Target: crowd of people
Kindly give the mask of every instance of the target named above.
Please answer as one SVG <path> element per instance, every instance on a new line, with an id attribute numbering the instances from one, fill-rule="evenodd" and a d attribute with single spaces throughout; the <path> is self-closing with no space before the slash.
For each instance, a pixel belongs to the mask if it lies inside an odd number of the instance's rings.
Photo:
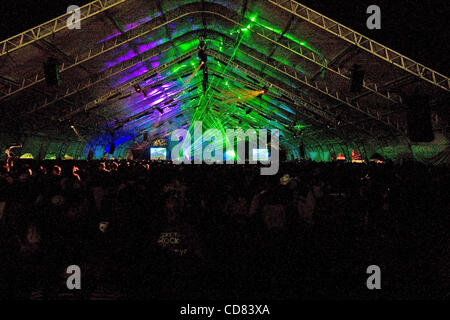
<path id="1" fill-rule="evenodd" d="M 450 276 L 449 206 L 448 197 L 449 171 L 447 167 L 431 167 L 416 163 L 355 164 L 338 162 L 319 163 L 306 161 L 282 163 L 278 175 L 261 177 L 258 165 L 177 165 L 163 162 L 131 161 L 55 161 L 17 160 L 0 168 L 0 297 L 14 299 L 96 299 L 308 299 L 449 298 Z M 382 273 L 382 290 L 369 290 L 366 285 L 367 269 L 371 265 L 378 265 Z M 66 268 L 76 264 L 81 270 L 81 290 L 68 290 Z"/>

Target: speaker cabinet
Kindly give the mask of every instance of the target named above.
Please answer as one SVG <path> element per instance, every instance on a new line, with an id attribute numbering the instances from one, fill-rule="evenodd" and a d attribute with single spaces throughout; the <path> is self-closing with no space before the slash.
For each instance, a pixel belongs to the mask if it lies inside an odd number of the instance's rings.
<path id="1" fill-rule="evenodd" d="M 362 88 L 364 79 L 365 71 L 359 68 L 361 67 L 357 66 L 354 66 L 353 70 L 352 68 L 351 78 L 351 82 L 349 91 L 352 92 L 360 92 Z"/>
<path id="2" fill-rule="evenodd" d="M 44 73 L 46 82 L 48 86 L 55 86 L 59 87 L 61 82 L 60 78 L 59 67 L 59 63 L 57 59 L 53 58 L 48 58 L 47 62 L 45 63 L 44 64 Z"/>
<path id="3" fill-rule="evenodd" d="M 416 94 L 406 97 L 405 102 L 407 106 L 407 114 L 408 136 L 413 142 L 430 142 L 434 140 L 434 134 L 432 128 L 429 103 L 429 96 L 422 94 Z"/>

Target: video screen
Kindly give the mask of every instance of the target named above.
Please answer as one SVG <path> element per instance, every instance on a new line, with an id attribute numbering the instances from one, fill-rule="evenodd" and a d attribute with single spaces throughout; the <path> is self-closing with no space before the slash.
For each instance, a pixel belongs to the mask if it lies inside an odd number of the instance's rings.
<path id="1" fill-rule="evenodd" d="M 268 161 L 269 159 L 269 154 L 268 149 L 253 149 L 253 160 L 256 161 Z"/>
<path id="2" fill-rule="evenodd" d="M 167 151 L 166 148 L 151 148 L 150 152 L 151 160 L 166 160 L 167 157 L 166 156 Z"/>

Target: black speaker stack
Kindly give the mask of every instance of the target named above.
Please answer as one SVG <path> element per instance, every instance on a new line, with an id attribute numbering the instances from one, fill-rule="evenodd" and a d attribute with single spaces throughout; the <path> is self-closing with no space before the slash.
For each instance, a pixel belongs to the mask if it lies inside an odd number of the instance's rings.
<path id="1" fill-rule="evenodd" d="M 412 95 L 405 97 L 405 103 L 407 107 L 407 115 L 408 137 L 414 142 L 430 142 L 434 140 L 434 135 L 432 127 L 430 112 L 429 100 L 429 96 L 417 92 Z"/>
<path id="2" fill-rule="evenodd" d="M 48 86 L 55 86 L 59 87 L 61 82 L 59 68 L 60 63 L 59 62 L 56 58 L 48 58 L 47 62 L 45 63 L 44 64 L 44 73 L 46 82 Z"/>
<path id="3" fill-rule="evenodd" d="M 349 92 L 360 92 L 362 88 L 365 72 L 361 67 L 361 66 L 355 64 L 352 69 L 351 72 L 351 80 Z"/>

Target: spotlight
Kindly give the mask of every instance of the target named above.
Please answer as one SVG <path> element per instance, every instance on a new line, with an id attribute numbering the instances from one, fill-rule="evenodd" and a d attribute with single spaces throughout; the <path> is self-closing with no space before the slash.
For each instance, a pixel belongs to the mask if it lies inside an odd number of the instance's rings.
<path id="1" fill-rule="evenodd" d="M 267 92 L 267 88 L 265 86 L 262 90 L 258 91 L 258 93 L 256 97 L 260 97 Z"/>
<path id="2" fill-rule="evenodd" d="M 45 64 L 44 62 L 44 73 L 46 82 L 48 86 L 55 86 L 59 87 L 61 83 L 60 73 L 59 69 L 60 63 L 56 58 L 51 57 L 50 56 Z"/>

